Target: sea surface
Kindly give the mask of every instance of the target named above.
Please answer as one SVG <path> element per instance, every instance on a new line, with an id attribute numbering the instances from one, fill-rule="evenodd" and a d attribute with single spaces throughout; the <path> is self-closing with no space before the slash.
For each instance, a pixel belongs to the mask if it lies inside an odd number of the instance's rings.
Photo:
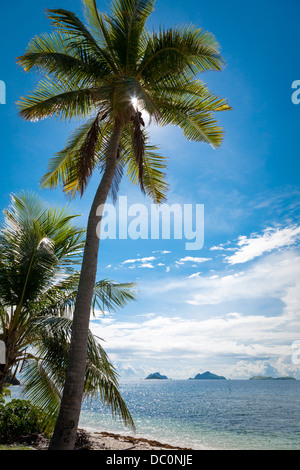
<path id="1" fill-rule="evenodd" d="M 125 427 L 122 421 L 113 418 L 110 410 L 99 402 L 84 402 L 81 414 L 80 427 L 99 432 L 104 431 L 147 438 L 177 446 L 195 449 L 246 450 L 300 450 L 300 381 L 262 380 L 142 380 L 133 382 L 120 381 L 120 390 L 135 422 L 136 433 Z M 14 397 L 18 397 L 20 387 L 12 387 Z"/>
<path id="2" fill-rule="evenodd" d="M 136 430 L 134 434 L 124 427 L 123 423 L 112 418 L 110 411 L 99 403 L 83 404 L 80 425 L 91 430 L 106 431 L 122 434 L 140 436 L 183 447 L 197 449 L 254 450 L 300 450 L 300 381 L 262 380 L 142 380 L 135 382 L 120 382 L 121 393 L 135 421 Z"/>

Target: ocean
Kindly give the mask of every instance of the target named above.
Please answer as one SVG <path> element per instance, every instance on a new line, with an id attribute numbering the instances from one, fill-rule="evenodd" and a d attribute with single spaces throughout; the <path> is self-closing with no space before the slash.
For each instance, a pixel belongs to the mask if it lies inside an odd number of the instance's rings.
<path id="1" fill-rule="evenodd" d="M 134 420 L 136 428 L 135 433 L 126 428 L 121 420 L 113 418 L 109 409 L 96 401 L 83 403 L 79 427 L 94 431 L 103 431 L 146 438 L 173 445 L 198 450 L 300 450 L 300 381 L 262 380 L 141 380 L 139 381 L 120 381 L 120 390 Z M 12 387 L 13 398 L 20 396 L 20 387 Z"/>
<path id="2" fill-rule="evenodd" d="M 134 382 L 120 382 L 121 393 L 133 417 L 136 427 L 135 434 L 125 427 L 121 421 L 113 419 L 110 411 L 99 403 L 84 403 L 79 426 L 92 430 L 139 436 L 178 446 L 196 449 L 243 450 L 300 450 L 300 381 L 264 380 L 142 380 Z"/>

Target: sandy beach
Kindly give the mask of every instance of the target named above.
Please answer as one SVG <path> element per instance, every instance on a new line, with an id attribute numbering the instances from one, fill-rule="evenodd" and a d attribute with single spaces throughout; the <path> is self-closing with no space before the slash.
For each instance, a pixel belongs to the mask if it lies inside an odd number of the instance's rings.
<path id="1" fill-rule="evenodd" d="M 106 451 L 143 450 L 149 451 L 150 450 L 180 450 L 184 451 L 189 450 L 193 450 L 192 448 L 172 446 L 172 445 L 141 437 L 128 436 L 107 432 L 93 431 L 85 429 L 78 429 L 76 442 L 75 446 L 75 450 L 94 450 L 98 451 L 102 450 Z M 47 450 L 49 445 L 49 440 L 38 434 L 23 436 L 19 441 L 5 443 L 14 446 L 19 446 L 21 445 L 30 447 L 33 450 Z"/>
<path id="2" fill-rule="evenodd" d="M 165 443 L 161 443 L 157 441 L 145 439 L 146 438 L 136 438 L 132 436 L 125 436 L 117 434 L 106 432 L 88 432 L 88 438 L 89 442 L 87 450 L 192 450 L 192 449 L 176 447 Z"/>

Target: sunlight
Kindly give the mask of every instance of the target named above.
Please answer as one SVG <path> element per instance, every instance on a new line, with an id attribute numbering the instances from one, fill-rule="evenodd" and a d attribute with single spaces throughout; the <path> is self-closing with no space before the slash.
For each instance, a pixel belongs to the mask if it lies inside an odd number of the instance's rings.
<path id="1" fill-rule="evenodd" d="M 139 99 L 135 96 L 132 96 L 131 98 L 131 102 L 134 108 L 137 110 L 141 111 L 143 119 L 146 124 L 145 127 L 149 127 L 147 126 L 149 125 L 151 120 L 150 117 L 149 113 L 141 106 L 142 102 L 138 100 Z"/>
<path id="2" fill-rule="evenodd" d="M 138 103 L 138 99 L 134 96 L 131 98 L 131 102 L 134 107 L 137 108 Z"/>

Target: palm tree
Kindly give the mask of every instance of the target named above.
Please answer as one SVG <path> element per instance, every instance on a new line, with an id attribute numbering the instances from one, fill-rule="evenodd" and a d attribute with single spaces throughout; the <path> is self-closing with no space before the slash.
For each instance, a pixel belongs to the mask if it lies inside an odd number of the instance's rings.
<path id="1" fill-rule="evenodd" d="M 18 61 L 26 71 L 35 70 L 45 73 L 47 77 L 38 84 L 37 89 L 19 101 L 20 115 L 26 120 L 34 121 L 48 117 L 59 117 L 63 119 L 86 119 L 72 134 L 66 146 L 50 162 L 48 171 L 42 180 L 42 187 L 54 187 L 62 183 L 65 192 L 70 195 L 83 194 L 95 169 L 101 169 L 102 176 L 92 204 L 88 221 L 86 242 L 74 315 L 74 323 L 68 369 L 60 413 L 50 449 L 74 449 L 75 435 L 80 413 L 86 357 L 86 347 L 91 303 L 97 271 L 97 260 L 99 244 L 96 228 L 101 221 L 102 214 L 96 208 L 103 207 L 110 193 L 115 196 L 124 170 L 132 182 L 138 184 L 143 192 L 151 197 L 156 204 L 165 200 L 167 188 L 164 177 L 165 163 L 156 146 L 150 145 L 149 136 L 145 129 L 142 113 L 146 112 L 153 124 L 179 126 L 187 139 L 219 147 L 223 138 L 223 130 L 214 119 L 214 113 L 231 109 L 226 101 L 212 94 L 204 83 L 197 78 L 198 72 L 220 71 L 224 64 L 217 42 L 212 34 L 194 26 L 178 27 L 150 32 L 146 27 L 146 22 L 154 8 L 155 0 L 113 0 L 108 13 L 102 13 L 97 9 L 96 0 L 83 0 L 85 24 L 72 12 L 61 9 L 47 10 L 55 32 L 34 38 L 29 45 L 26 52 Z"/>
<path id="2" fill-rule="evenodd" d="M 18 196 L 13 196 L 10 208 L 4 212 L 5 220 L 0 232 L 0 339 L 5 342 L 6 362 L 0 370 L 0 395 L 3 390 L 7 374 L 14 375 L 22 369 L 23 375 L 22 382 L 26 385 L 25 392 L 33 402 L 47 411 L 49 425 L 57 418 L 63 387 L 72 326 L 72 315 L 78 287 L 79 275 L 76 268 L 80 261 L 84 244 L 84 230 L 73 223 L 75 216 L 69 213 L 66 208 L 60 209 L 49 207 L 35 195 L 23 193 Z M 89 330 L 88 341 L 88 358 L 85 375 L 84 391 L 89 397 L 98 396 L 109 405 L 114 415 L 119 414 L 127 425 L 134 426 L 132 418 L 119 392 L 116 373 L 105 352 L 95 337 Z M 104 311 L 122 307 L 134 298 L 133 284 L 119 284 L 105 280 L 96 283 L 93 298 L 93 311 Z"/>

